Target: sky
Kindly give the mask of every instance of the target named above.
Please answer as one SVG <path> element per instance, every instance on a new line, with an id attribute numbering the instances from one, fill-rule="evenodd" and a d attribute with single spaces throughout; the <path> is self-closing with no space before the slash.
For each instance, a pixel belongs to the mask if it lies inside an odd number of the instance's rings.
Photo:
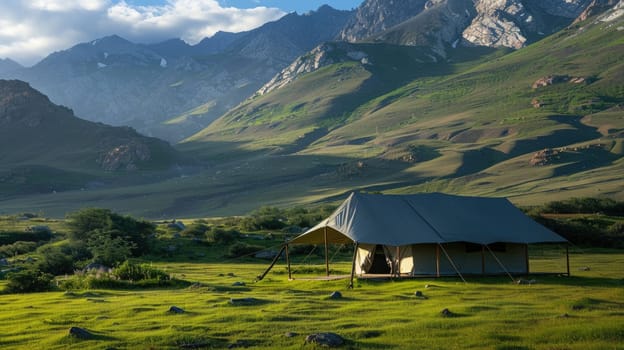
<path id="1" fill-rule="evenodd" d="M 0 0 L 0 58 L 10 58 L 28 67 L 36 63 L 52 52 L 67 49 L 76 44 L 115 34 L 137 43 L 154 43 L 173 38 L 181 38 L 190 44 L 194 44 L 218 31 L 238 32 L 253 29 L 267 22 L 276 20 L 288 13 L 295 12 L 302 14 L 316 9 L 322 5 L 327 4 L 337 9 L 347 10 L 355 8 L 364 0 Z"/>

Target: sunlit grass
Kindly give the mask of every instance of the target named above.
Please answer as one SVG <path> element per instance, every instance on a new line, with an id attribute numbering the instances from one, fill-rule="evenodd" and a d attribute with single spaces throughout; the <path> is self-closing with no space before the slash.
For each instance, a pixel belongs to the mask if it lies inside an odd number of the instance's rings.
<path id="1" fill-rule="evenodd" d="M 279 263 L 262 282 L 253 283 L 255 278 L 269 263 L 234 260 L 216 262 L 211 252 L 204 260 L 184 262 L 152 261 L 154 265 L 196 284 L 184 289 L 115 291 L 101 290 L 44 293 L 21 295 L 0 295 L 0 347 L 19 349 L 111 348 L 176 349 L 193 343 L 200 348 L 223 348 L 240 341 L 252 349 L 300 349 L 307 334 L 329 330 L 347 339 L 346 349 L 616 349 L 624 340 L 624 269 L 624 253 L 607 251 L 575 252 L 571 255 L 571 277 L 534 275 L 535 284 L 517 285 L 507 277 L 469 278 L 467 284 L 456 278 L 373 281 L 356 279 L 354 289 L 347 289 L 348 280 L 314 281 L 303 279 L 321 274 L 324 266 L 318 258 L 302 266 L 301 258 L 293 266 L 295 280 L 288 281 L 284 263 Z M 560 249 L 545 251 L 539 248 L 533 254 L 531 269 L 537 271 L 566 266 Z M 92 340 L 80 340 L 67 336 L 71 326 L 85 327 L 95 335 Z M 349 271 L 349 260 L 344 258 L 331 263 L 332 272 L 343 274 Z M 258 301 L 249 305 L 230 305 L 230 298 L 254 298 Z M 184 314 L 172 314 L 167 310 L 174 305 L 186 310 Z M 332 291 L 340 291 L 344 298 L 336 300 L 328 298 Z M 446 307 L 453 313 L 452 317 L 443 317 L 440 312 Z M 426 298 L 415 298 L 414 291 L 421 291 Z M 286 337 L 286 332 L 296 332 L 298 336 Z M 245 282 L 244 286 L 233 286 L 234 282 Z"/>

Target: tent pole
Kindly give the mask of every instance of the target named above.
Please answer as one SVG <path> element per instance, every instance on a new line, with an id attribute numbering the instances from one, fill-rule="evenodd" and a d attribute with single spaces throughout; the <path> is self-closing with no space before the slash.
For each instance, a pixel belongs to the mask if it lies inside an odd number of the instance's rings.
<path id="1" fill-rule="evenodd" d="M 256 281 L 261 281 L 268 273 L 274 266 L 281 255 L 284 251 L 288 245 L 284 244 L 278 254 L 275 256 L 270 265 L 262 274 L 256 277 Z"/>
<path id="2" fill-rule="evenodd" d="M 286 244 L 285 247 L 285 254 L 288 270 L 288 279 L 292 281 L 291 265 L 289 257 L 289 251 L 288 244 Z"/>
<path id="3" fill-rule="evenodd" d="M 397 246 L 396 249 L 397 262 L 396 265 L 396 276 L 399 277 L 400 277 L 400 264 L 401 260 L 400 251 L 400 246 Z"/>
<path id="4" fill-rule="evenodd" d="M 441 243 L 438 243 L 438 245 L 442 250 L 446 256 L 452 266 L 457 273 L 460 277 L 464 283 L 468 283 L 466 281 L 450 257 L 450 256 L 444 248 Z"/>
<path id="5" fill-rule="evenodd" d="M 514 278 L 513 277 L 502 263 L 497 257 L 491 249 L 486 244 L 486 247 L 497 262 L 499 265 L 510 278 L 513 281 L 511 282 L 515 282 Z"/>
<path id="6" fill-rule="evenodd" d="M 354 250 L 353 255 L 351 271 L 350 280 L 349 289 L 353 289 L 353 284 L 355 272 L 356 262 L 358 249 L 359 243 L 357 242 L 355 242 Z"/>
<path id="7" fill-rule="evenodd" d="M 485 248 L 483 244 L 481 246 L 481 253 L 482 271 L 482 275 L 485 275 Z"/>
<path id="8" fill-rule="evenodd" d="M 327 227 L 324 227 L 324 235 L 325 253 L 325 259 L 326 271 L 326 275 L 329 276 L 329 269 L 328 250 L 328 246 L 327 231 Z"/>
<path id="9" fill-rule="evenodd" d="M 525 246 L 525 260 L 526 268 L 525 266 L 526 272 L 527 276 L 528 275 L 530 274 L 529 257 L 529 247 L 527 243 Z"/>
<path id="10" fill-rule="evenodd" d="M 570 274 L 570 270 L 569 253 L 569 244 L 566 244 L 566 261 L 567 275 L 569 278 Z"/>
<path id="11" fill-rule="evenodd" d="M 436 245 L 436 277 L 440 278 L 440 249 L 439 245 L 440 244 Z"/>

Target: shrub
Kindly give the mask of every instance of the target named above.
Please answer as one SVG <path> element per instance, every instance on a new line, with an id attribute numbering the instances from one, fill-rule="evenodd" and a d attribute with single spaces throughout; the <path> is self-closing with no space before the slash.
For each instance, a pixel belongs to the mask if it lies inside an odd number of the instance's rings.
<path id="1" fill-rule="evenodd" d="M 34 269 L 27 269 L 17 272 L 11 273 L 7 276 L 8 282 L 5 291 L 11 293 L 25 293 L 46 291 L 51 289 L 51 282 L 53 279 L 53 275 Z"/>
<path id="2" fill-rule="evenodd" d="M 23 254 L 34 251 L 37 247 L 37 243 L 33 242 L 18 241 L 12 244 L 4 245 L 0 246 L 0 258 L 2 257 L 6 258 L 7 257 L 11 257 L 16 255 Z"/>
<path id="3" fill-rule="evenodd" d="M 221 228 L 213 228 L 206 234 L 206 238 L 213 241 L 218 244 L 223 245 L 228 245 L 235 241 L 236 239 L 240 237 L 240 232 L 232 229 L 228 230 Z"/>
<path id="4" fill-rule="evenodd" d="M 234 244 L 229 248 L 228 252 L 228 256 L 233 258 L 240 257 L 248 255 L 255 253 L 264 249 L 264 247 L 256 245 L 251 245 L 239 242 Z"/>
<path id="5" fill-rule="evenodd" d="M 14 231 L 0 231 L 0 245 L 5 245 L 12 244 L 18 241 L 38 242 L 41 241 L 48 241 L 52 238 L 52 234 L 48 231 L 47 232 L 41 231 L 32 232 Z"/>
<path id="6" fill-rule="evenodd" d="M 135 243 L 127 241 L 124 238 L 117 236 L 111 239 L 109 234 L 103 233 L 101 234 L 94 234 L 89 239 L 87 245 L 93 256 L 93 262 L 99 263 L 108 266 L 114 266 L 124 261 L 132 255 L 132 251 L 135 247 Z"/>
<path id="7" fill-rule="evenodd" d="M 112 239 L 120 237 L 133 244 L 132 253 L 135 257 L 145 253 L 149 250 L 149 238 L 155 230 L 155 225 L 149 222 L 142 220 L 136 220 L 130 217 L 121 215 L 114 213 L 107 209 L 87 208 L 71 213 L 67 217 L 67 224 L 70 228 L 70 240 L 77 241 L 86 241 L 94 235 L 105 235 Z"/>
<path id="8" fill-rule="evenodd" d="M 37 263 L 37 268 L 43 272 L 58 275 L 70 273 L 74 272 L 74 260 L 68 246 L 56 246 L 46 245 L 37 250 L 42 255 L 42 259 Z"/>
<path id="9" fill-rule="evenodd" d="M 184 230 L 180 231 L 180 234 L 184 236 L 190 236 L 198 238 L 204 237 L 206 233 L 210 228 L 208 225 L 201 223 L 193 223 L 186 227 Z"/>
<path id="10" fill-rule="evenodd" d="M 147 264 L 135 264 L 129 261 L 126 261 L 118 267 L 113 270 L 112 275 L 122 280 L 134 281 L 149 280 L 170 280 L 170 276 L 165 272 L 151 266 Z"/>

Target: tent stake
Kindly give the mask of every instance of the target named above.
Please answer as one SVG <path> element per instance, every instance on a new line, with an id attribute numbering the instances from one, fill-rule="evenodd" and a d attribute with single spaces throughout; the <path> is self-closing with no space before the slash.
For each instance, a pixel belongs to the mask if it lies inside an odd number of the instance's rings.
<path id="1" fill-rule="evenodd" d="M 569 244 L 566 244 L 566 261 L 567 275 L 569 278 L 570 274 L 570 270 L 569 255 Z"/>
<path id="2" fill-rule="evenodd" d="M 494 253 L 490 248 L 490 247 L 486 245 L 486 247 L 497 262 L 499 265 L 503 270 L 510 278 L 513 281 L 511 282 L 515 282 L 515 280 L 513 277 L 502 263 L 497 257 Z"/>
<path id="3" fill-rule="evenodd" d="M 325 253 L 325 259 L 326 271 L 326 275 L 329 276 L 329 269 L 328 250 L 328 246 L 327 231 L 327 227 L 324 227 L 324 235 Z"/>
<path id="4" fill-rule="evenodd" d="M 530 273 L 529 258 L 529 247 L 527 243 L 525 246 L 525 260 L 526 268 L 525 266 L 527 277 Z"/>
<path id="5" fill-rule="evenodd" d="M 440 244 L 436 245 L 436 277 L 439 278 L 440 276 L 440 249 L 439 245 Z"/>
<path id="6" fill-rule="evenodd" d="M 291 265 L 289 257 L 289 253 L 288 244 L 286 244 L 285 247 L 285 254 L 288 270 L 288 279 L 291 280 L 292 280 L 291 267 Z"/>
<path id="7" fill-rule="evenodd" d="M 275 256 L 270 265 L 261 275 L 257 276 L 256 281 L 261 281 L 268 273 L 274 266 L 279 258 L 286 248 L 287 245 L 286 244 L 282 246 L 282 247 L 278 254 Z"/>
<path id="8" fill-rule="evenodd" d="M 467 283 L 463 276 L 462 275 L 459 270 L 454 263 L 447 252 L 444 248 L 441 243 L 438 243 L 438 245 L 442 250 L 446 256 L 452 266 L 457 273 L 460 277 L 464 283 Z"/>
<path id="9" fill-rule="evenodd" d="M 354 279 L 356 262 L 358 249 L 359 243 L 355 241 L 355 245 L 353 255 L 352 265 L 350 279 L 349 289 L 353 289 L 353 285 L 354 285 L 353 281 Z"/>
<path id="10" fill-rule="evenodd" d="M 482 275 L 485 275 L 485 248 L 483 244 L 481 246 L 481 253 L 482 271 Z"/>

